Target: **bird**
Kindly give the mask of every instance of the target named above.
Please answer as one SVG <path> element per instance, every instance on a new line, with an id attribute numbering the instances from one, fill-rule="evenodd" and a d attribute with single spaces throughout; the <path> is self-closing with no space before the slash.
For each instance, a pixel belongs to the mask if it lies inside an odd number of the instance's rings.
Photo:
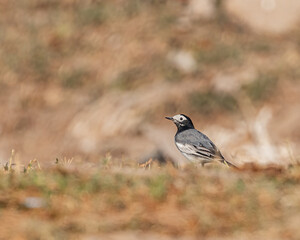
<path id="1" fill-rule="evenodd" d="M 226 160 L 220 151 L 212 141 L 204 134 L 196 129 L 195 128 L 191 119 L 187 116 L 183 114 L 179 114 L 172 117 L 164 117 L 167 119 L 173 121 L 177 128 L 177 131 L 175 137 L 175 142 L 176 146 L 181 153 L 191 162 L 202 165 L 203 166 L 207 163 L 209 163 L 217 160 L 226 165 L 230 167 L 237 168 L 234 164 Z"/>

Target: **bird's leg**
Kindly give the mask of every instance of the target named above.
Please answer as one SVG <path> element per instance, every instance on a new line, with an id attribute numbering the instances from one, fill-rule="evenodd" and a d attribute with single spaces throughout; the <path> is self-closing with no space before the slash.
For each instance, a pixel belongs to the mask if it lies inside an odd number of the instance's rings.
<path id="1" fill-rule="evenodd" d="M 206 163 L 202 162 L 201 165 L 201 167 L 204 167 L 204 164 Z"/>

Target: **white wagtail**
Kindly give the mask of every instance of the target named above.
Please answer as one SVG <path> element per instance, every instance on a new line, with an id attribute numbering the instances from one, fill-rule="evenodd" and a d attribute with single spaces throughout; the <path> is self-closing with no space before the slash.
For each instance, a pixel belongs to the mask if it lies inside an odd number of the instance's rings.
<path id="1" fill-rule="evenodd" d="M 193 124 L 190 118 L 183 114 L 179 114 L 172 117 L 165 117 L 169 120 L 172 120 L 177 127 L 177 132 L 175 136 L 175 143 L 180 152 L 190 161 L 194 163 L 200 163 L 203 167 L 205 163 L 207 163 L 216 160 L 221 162 L 228 166 L 237 168 L 236 166 L 226 160 L 225 159 L 218 148 L 215 145 L 206 135 L 195 129 Z"/>

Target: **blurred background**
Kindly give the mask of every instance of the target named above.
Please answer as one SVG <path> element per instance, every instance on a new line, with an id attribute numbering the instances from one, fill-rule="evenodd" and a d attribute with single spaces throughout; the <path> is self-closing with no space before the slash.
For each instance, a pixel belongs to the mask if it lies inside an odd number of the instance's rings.
<path id="1" fill-rule="evenodd" d="M 2 0 L 0 4 L 0 150 L 0 161 L 4 165 L 14 148 L 21 163 L 37 158 L 45 166 L 53 164 L 56 158 L 70 157 L 88 164 L 94 164 L 108 154 L 114 159 L 141 161 L 150 157 L 165 158 L 184 164 L 184 160 L 177 151 L 173 138 L 177 128 L 163 117 L 183 113 L 192 118 L 196 128 L 204 132 L 216 143 L 227 158 L 238 165 L 249 162 L 288 164 L 299 160 L 300 130 L 299 126 L 300 116 L 300 1 L 296 0 L 115 0 L 106 1 L 88 0 L 83 1 L 69 0 Z"/>

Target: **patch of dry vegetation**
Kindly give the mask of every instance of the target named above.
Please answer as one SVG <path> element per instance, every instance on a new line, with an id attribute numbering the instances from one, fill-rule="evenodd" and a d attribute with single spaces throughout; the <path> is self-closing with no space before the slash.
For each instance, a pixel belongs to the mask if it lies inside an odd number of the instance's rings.
<path id="1" fill-rule="evenodd" d="M 273 166 L 262 168 L 255 166 L 246 166 L 238 171 L 211 166 L 207 168 L 194 168 L 192 165 L 181 171 L 170 166 L 148 170 L 111 164 L 103 163 L 92 171 L 86 172 L 81 169 L 68 170 L 65 164 L 59 164 L 48 170 L 42 170 L 33 166 L 27 173 L 19 173 L 15 171 L 1 171 L 0 188 L 1 193 L 0 202 L 1 218 L 0 239 L 72 239 L 76 238 L 81 239 L 90 236 L 109 236 L 110 233 L 134 231 L 139 230 L 141 234 L 157 234 L 162 237 L 167 235 L 175 237 L 213 237 L 226 238 L 243 236 L 247 239 L 253 239 L 262 235 L 266 238 L 278 237 L 288 239 L 296 239 L 300 237 L 300 231 L 296 224 L 300 221 L 298 213 L 300 209 L 300 166 L 294 166 L 287 169 Z M 67 165 L 71 161 L 64 160 Z"/>

